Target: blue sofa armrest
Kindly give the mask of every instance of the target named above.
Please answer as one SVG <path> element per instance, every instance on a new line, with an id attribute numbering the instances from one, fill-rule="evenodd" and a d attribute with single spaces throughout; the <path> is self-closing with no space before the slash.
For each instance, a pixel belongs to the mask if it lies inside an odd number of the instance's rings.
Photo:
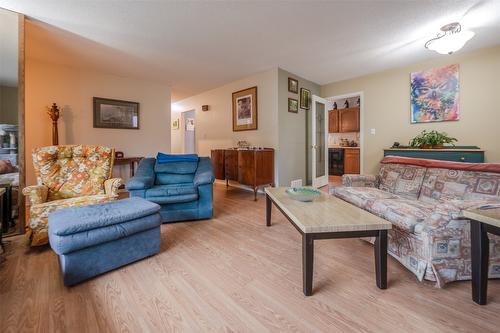
<path id="1" fill-rule="evenodd" d="M 194 177 L 193 182 L 195 186 L 198 186 L 206 184 L 212 184 L 215 180 L 212 163 L 209 157 L 200 157 L 197 169 Z"/>
<path id="2" fill-rule="evenodd" d="M 125 188 L 128 190 L 141 190 L 150 188 L 154 185 L 155 177 L 154 166 L 156 161 L 155 158 L 145 158 L 140 161 L 135 176 L 130 178 L 127 182 Z"/>

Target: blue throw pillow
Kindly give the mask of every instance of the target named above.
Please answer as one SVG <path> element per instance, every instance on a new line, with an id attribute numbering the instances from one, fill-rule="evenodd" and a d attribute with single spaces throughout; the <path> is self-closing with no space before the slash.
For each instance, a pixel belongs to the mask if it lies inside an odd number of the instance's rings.
<path id="1" fill-rule="evenodd" d="M 197 154 L 170 154 L 160 153 L 159 151 L 156 158 L 158 163 L 166 163 L 187 162 L 198 162 L 198 158 L 199 159 Z"/>

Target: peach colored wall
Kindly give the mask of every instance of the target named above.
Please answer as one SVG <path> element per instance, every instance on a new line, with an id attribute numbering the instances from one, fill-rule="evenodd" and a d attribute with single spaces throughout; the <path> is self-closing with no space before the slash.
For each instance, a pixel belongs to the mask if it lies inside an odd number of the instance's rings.
<path id="1" fill-rule="evenodd" d="M 27 159 L 26 163 L 27 183 L 32 185 L 35 181 L 31 159 L 29 153 L 35 147 L 51 145 L 51 123 L 45 109 L 55 101 L 62 110 L 62 115 L 59 121 L 59 144 L 96 144 L 109 146 L 124 152 L 126 156 L 154 156 L 158 151 L 170 152 L 170 88 L 162 84 L 141 80 L 121 77 L 113 75 L 43 62 L 29 57 L 26 62 L 26 145 Z M 103 129 L 93 128 L 93 96 L 100 97 L 133 101 L 140 103 L 140 130 L 120 129 Z M 128 167 L 115 167 L 115 176 L 128 177 Z"/>

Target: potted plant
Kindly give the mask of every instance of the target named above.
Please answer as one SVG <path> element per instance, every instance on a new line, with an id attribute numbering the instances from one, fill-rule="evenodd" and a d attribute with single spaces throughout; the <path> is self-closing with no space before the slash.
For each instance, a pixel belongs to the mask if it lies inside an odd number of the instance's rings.
<path id="1" fill-rule="evenodd" d="M 450 137 L 447 133 L 434 130 L 428 132 L 427 130 L 423 130 L 420 134 L 415 137 L 410 141 L 409 145 L 414 148 L 427 149 L 433 148 L 434 149 L 440 149 L 444 148 L 444 144 L 450 144 L 454 146 L 454 144 L 457 140 L 456 138 Z"/>

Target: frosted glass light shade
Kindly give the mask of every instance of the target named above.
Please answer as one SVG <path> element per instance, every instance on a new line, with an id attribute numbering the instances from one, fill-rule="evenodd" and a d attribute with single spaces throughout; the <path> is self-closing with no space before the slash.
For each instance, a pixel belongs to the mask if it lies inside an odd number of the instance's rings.
<path id="1" fill-rule="evenodd" d="M 433 50 L 441 54 L 451 54 L 461 49 L 465 44 L 469 40 L 474 37 L 475 33 L 471 31 L 462 31 L 455 33 L 447 34 L 440 38 L 435 39 L 429 42 L 426 46 L 428 49 Z"/>

